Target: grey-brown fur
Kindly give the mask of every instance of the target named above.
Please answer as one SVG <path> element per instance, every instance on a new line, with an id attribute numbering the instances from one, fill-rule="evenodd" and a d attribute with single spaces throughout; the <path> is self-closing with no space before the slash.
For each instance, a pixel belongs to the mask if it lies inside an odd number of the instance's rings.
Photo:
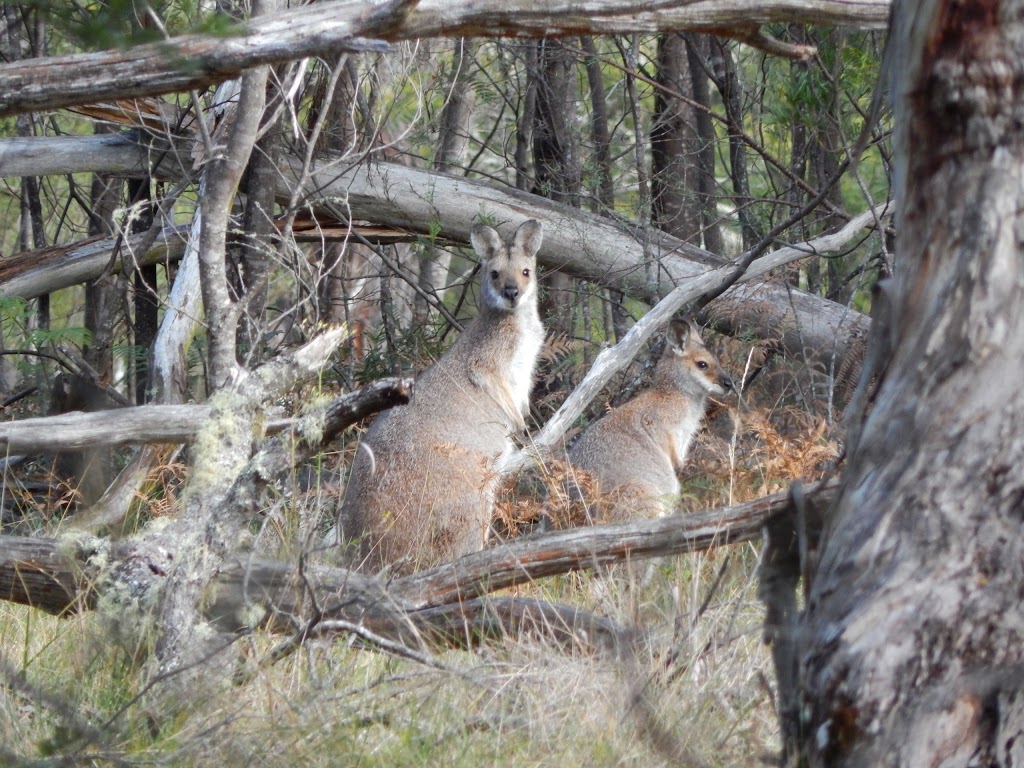
<path id="1" fill-rule="evenodd" d="M 507 246 L 490 226 L 474 225 L 470 239 L 482 263 L 480 312 L 449 350 L 416 380 L 410 404 L 380 414 L 368 430 L 357 454 L 339 518 L 341 539 L 358 539 L 362 566 L 374 570 L 386 565 L 403 574 L 482 549 L 491 520 L 496 486 L 505 459 L 513 449 L 512 434 L 524 428 L 534 367 L 545 335 L 537 310 L 536 255 L 542 240 L 542 225 L 531 219 L 520 226 Z"/>
<path id="2" fill-rule="evenodd" d="M 570 494 L 597 502 L 599 517 L 610 518 L 663 514 L 670 511 L 681 489 L 677 474 L 684 464 L 694 435 L 704 417 L 707 399 L 710 394 L 724 395 L 732 386 L 732 381 L 713 354 L 705 346 L 693 322 L 673 321 L 668 330 L 665 350 L 654 371 L 652 384 L 630 400 L 594 422 L 572 446 L 568 455 L 572 467 L 586 472 L 590 478 L 570 479 Z"/>

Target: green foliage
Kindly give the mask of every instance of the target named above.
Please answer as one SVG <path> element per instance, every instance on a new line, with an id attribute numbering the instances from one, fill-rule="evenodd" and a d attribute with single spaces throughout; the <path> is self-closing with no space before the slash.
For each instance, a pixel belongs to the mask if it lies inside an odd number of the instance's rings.
<path id="1" fill-rule="evenodd" d="M 20 333 L 31 316 L 30 302 L 20 297 L 1 297 L 0 302 L 0 324 L 5 338 L 9 338 L 16 333 Z"/>
<path id="2" fill-rule="evenodd" d="M 357 378 L 360 383 L 368 383 L 380 378 L 397 374 L 396 366 L 400 367 L 402 375 L 414 374 L 426 367 L 443 353 L 444 349 L 436 330 L 433 325 L 414 324 L 394 334 L 390 338 L 383 328 L 367 335 L 368 350 Z M 449 334 L 448 344 L 455 338 Z"/>
<path id="3" fill-rule="evenodd" d="M 30 345 L 39 348 L 55 347 L 64 344 L 72 344 L 79 347 L 87 346 L 91 342 L 92 334 L 83 326 L 71 326 L 49 329 L 35 328 L 29 334 L 27 340 Z"/>
<path id="4" fill-rule="evenodd" d="M 173 35 L 194 32 L 223 35 L 232 34 L 237 27 L 236 21 L 226 14 L 208 12 L 200 0 L 157 0 L 151 3 L 144 3 L 139 0 L 92 0 L 80 3 L 68 3 L 57 0 L 37 0 L 29 4 L 45 15 L 49 22 L 73 45 L 82 50 L 126 49 L 138 45 L 163 40 L 166 34 Z M 160 19 L 159 25 L 153 24 L 150 13 Z"/>

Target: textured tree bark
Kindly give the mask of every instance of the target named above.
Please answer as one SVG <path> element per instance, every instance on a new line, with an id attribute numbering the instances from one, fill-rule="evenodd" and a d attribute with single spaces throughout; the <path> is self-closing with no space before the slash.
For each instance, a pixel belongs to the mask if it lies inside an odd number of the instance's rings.
<path id="1" fill-rule="evenodd" d="M 897 272 L 878 303 L 872 341 L 878 365 L 874 405 L 852 440 L 847 475 L 839 501 L 826 520 L 824 539 L 800 632 L 800 721 L 787 731 L 799 734 L 788 755 L 814 766 L 1011 766 L 1024 762 L 1024 601 L 1022 514 L 1024 501 L 1024 390 L 1020 385 L 1024 343 L 1024 132 L 1024 3 L 1017 0 L 963 4 L 928 0 L 897 3 L 889 45 L 896 123 L 898 224 Z"/>
<path id="2" fill-rule="evenodd" d="M 661 266 L 651 280 L 646 279 L 643 264 L 645 255 L 640 233 L 631 233 L 609 219 L 553 204 L 540 197 L 474 180 L 389 163 L 365 164 L 341 172 L 338 155 L 318 155 L 315 172 L 304 188 L 311 202 L 338 195 L 348 200 L 353 218 L 384 222 L 425 234 L 436 221 L 442 224 L 441 236 L 465 242 L 471 225 L 482 210 L 500 217 L 534 218 L 544 221 L 547 236 L 537 259 L 545 268 L 561 270 L 635 297 L 651 300 L 664 296 L 678 284 L 695 278 L 723 262 L 716 255 L 663 234 L 647 232 L 647 249 Z M 781 340 L 785 350 L 799 358 L 826 362 L 834 355 L 837 369 L 851 347 L 858 350 L 870 323 L 860 312 L 779 284 L 770 283 L 735 286 L 711 306 L 712 315 L 723 328 Z M 33 295 L 83 281 L 107 264 L 106 244 L 83 245 L 69 253 L 67 267 L 58 250 L 36 269 L 13 264 L 9 279 L 0 270 L 0 295 Z M 110 165 L 138 169 L 147 149 L 143 145 L 97 143 L 95 137 L 63 137 L 58 144 L 46 143 L 65 157 L 73 144 L 79 170 L 102 170 Z M 875 223 L 874 213 L 858 217 L 837 234 L 815 239 L 808 247 L 824 256 L 848 243 L 858 230 Z M 796 249 L 782 248 L 755 261 L 742 283 L 760 276 L 798 255 Z M 168 228 L 168 236 L 147 253 L 137 255 L 139 262 L 177 257 L 183 250 Z M 301 175 L 302 162 L 297 157 L 282 158 L 282 170 L 291 180 Z M 59 166 L 46 162 L 46 152 L 34 164 L 22 163 L 22 171 L 59 172 Z M 286 204 L 293 197 L 293 180 L 278 186 L 278 199 Z M 0 153 L 27 151 L 25 144 L 0 141 Z M 164 324 L 175 318 L 188 319 L 185 310 L 165 314 Z M 167 386 L 179 375 L 173 371 L 156 378 Z M 157 345 L 157 356 L 169 356 L 162 342 Z M 33 262 L 36 254 L 25 254 L 24 261 Z M 172 297 L 172 307 L 189 295 L 179 298 Z M 188 272 L 190 260 L 185 257 L 183 269 Z"/>
<path id="3" fill-rule="evenodd" d="M 35 60 L 28 66 L 0 65 L 0 115 L 96 102 L 106 99 L 197 89 L 236 77 L 247 68 L 313 56 L 331 56 L 343 51 L 382 50 L 386 46 L 364 38 L 398 41 L 440 36 L 574 36 L 585 33 L 654 32 L 669 29 L 689 29 L 737 35 L 752 44 L 770 48 L 772 43 L 757 32 L 760 25 L 783 21 L 876 28 L 884 25 L 889 7 L 886 0 L 779 0 L 769 3 L 746 0 L 701 0 L 697 2 L 626 2 L 622 0 L 562 0 L 539 7 L 533 0 L 488 0 L 484 2 L 441 0 L 395 0 L 383 4 L 366 0 L 351 0 L 290 9 L 243 25 L 235 35 L 185 35 L 169 41 L 120 51 L 71 55 Z"/>
<path id="4" fill-rule="evenodd" d="M 717 510 L 621 524 L 585 527 L 522 538 L 385 584 L 376 578 L 344 569 L 307 566 L 303 574 L 295 563 L 269 561 L 239 553 L 227 559 L 217 575 L 202 615 L 222 632 L 234 633 L 272 619 L 274 614 L 312 620 L 306 584 L 327 618 L 359 623 L 386 637 L 406 642 L 424 632 L 430 644 L 465 646 L 467 631 L 492 635 L 501 628 L 514 629 L 530 617 L 571 617 L 562 606 L 542 606 L 530 601 L 499 601 L 486 595 L 547 576 L 587 570 L 627 560 L 669 556 L 758 539 L 766 525 L 793 515 L 789 494 L 783 493 Z M 78 534 L 60 540 L 10 536 L 0 537 L 0 599 L 29 605 L 58 616 L 94 608 L 107 591 L 129 585 L 136 599 L 150 601 L 153 593 L 166 587 L 170 565 L 185 554 L 178 549 L 158 546 L 139 537 L 116 544 Z M 827 505 L 839 484 L 831 481 L 808 486 L 805 496 Z M 489 621 L 484 615 L 489 607 L 497 610 Z M 567 622 L 566 627 L 581 628 L 577 622 Z M 281 452 L 280 461 L 288 461 L 288 452 Z"/>
<path id="5" fill-rule="evenodd" d="M 651 175 L 652 217 L 656 226 L 681 240 L 701 245 L 702 205 L 698 195 L 700 138 L 697 133 L 697 111 L 694 106 L 693 79 L 685 38 L 679 33 L 669 33 L 659 38 L 657 57 L 657 89 L 655 93 L 655 112 L 651 129 Z"/>

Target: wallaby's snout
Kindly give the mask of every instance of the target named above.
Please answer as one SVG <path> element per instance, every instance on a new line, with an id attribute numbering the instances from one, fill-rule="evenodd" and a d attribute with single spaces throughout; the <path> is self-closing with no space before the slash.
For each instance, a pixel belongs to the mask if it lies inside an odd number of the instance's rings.
<path id="1" fill-rule="evenodd" d="M 712 394 L 723 395 L 733 391 L 735 385 L 731 376 L 723 369 L 719 366 L 717 371 L 709 371 L 709 376 L 713 379 L 709 388 Z"/>
<path id="2" fill-rule="evenodd" d="M 510 305 L 514 307 L 521 292 L 518 284 L 510 280 L 506 280 L 501 294 L 507 299 Z"/>

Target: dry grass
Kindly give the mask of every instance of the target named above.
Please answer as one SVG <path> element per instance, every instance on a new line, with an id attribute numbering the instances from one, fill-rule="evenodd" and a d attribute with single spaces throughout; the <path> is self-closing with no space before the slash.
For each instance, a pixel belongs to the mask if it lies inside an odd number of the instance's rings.
<path id="1" fill-rule="evenodd" d="M 690 755 L 711 766 L 751 766 L 780 747 L 771 696 L 772 662 L 761 638 L 762 607 L 756 597 L 757 547 L 745 546 L 636 564 L 613 575 L 576 574 L 547 579 L 516 592 L 601 613 L 637 630 L 636 654 L 629 660 L 570 653 L 525 637 L 511 637 L 473 652 L 436 653 L 437 669 L 363 649 L 346 637 L 314 641 L 276 665 L 258 666 L 280 639 L 257 634 L 235 643 L 230 663 L 212 665 L 207 690 L 195 691 L 172 718 L 150 710 L 140 670 L 131 654 L 111 642 L 101 619 L 93 614 L 62 621 L 7 603 L 0 607 L 0 764 L 14 764 L 14 752 L 32 761 L 63 754 L 75 765 L 262 766 L 423 766 L 674 765 L 680 761 L 651 735 L 665 733 Z M 792 477 L 817 478 L 838 454 L 838 442 L 824 421 L 778 403 L 745 408 L 738 422 L 732 410 L 720 410 L 694 446 L 682 501 L 687 510 L 711 508 L 771 493 Z M 255 545 L 272 552 L 297 545 L 312 531 L 330 524 L 350 446 L 325 459 L 316 472 L 296 475 L 270 499 Z M 522 493 L 502 507 L 510 531 L 535 518 L 544 502 Z M 240 667 L 254 672 L 244 685 L 231 682 Z M 561 470 L 553 466 L 541 483 L 554 488 Z M 74 729 L 96 731 L 83 741 Z"/>
<path id="2" fill-rule="evenodd" d="M 762 679 L 771 677 L 769 658 L 759 638 L 760 611 L 752 578 L 755 554 L 750 548 L 730 555 L 701 555 L 658 563 L 650 580 L 640 587 L 602 580 L 600 604 L 594 605 L 594 576 L 582 575 L 554 579 L 523 592 L 562 602 L 580 604 L 644 626 L 646 633 L 631 667 L 613 659 L 565 653 L 527 638 L 511 638 L 473 653 L 452 651 L 434 656 L 446 669 L 434 669 L 354 647 L 344 640 L 318 641 L 237 687 L 227 678 L 235 664 L 190 701 L 176 719 L 157 725 L 141 703 L 117 714 L 142 687 L 128 654 L 108 643 L 95 615 L 61 621 L 15 606 L 0 606 L 2 659 L 38 691 L 0 690 L 0 733 L 3 745 L 33 759 L 65 750 L 69 719 L 97 725 L 113 720 L 81 754 L 97 756 L 84 764 L 140 764 L 252 766 L 421 765 L 670 765 L 646 735 L 647 716 L 631 703 L 633 690 L 644 690 L 660 725 L 712 765 L 748 766 L 754 756 L 776 748 L 775 719 Z M 238 643 L 238 665 L 255 665 L 277 640 L 257 635 Z M 66 712 L 48 708 L 43 691 L 65 704 Z M 723 564 L 724 575 L 711 592 Z"/>

